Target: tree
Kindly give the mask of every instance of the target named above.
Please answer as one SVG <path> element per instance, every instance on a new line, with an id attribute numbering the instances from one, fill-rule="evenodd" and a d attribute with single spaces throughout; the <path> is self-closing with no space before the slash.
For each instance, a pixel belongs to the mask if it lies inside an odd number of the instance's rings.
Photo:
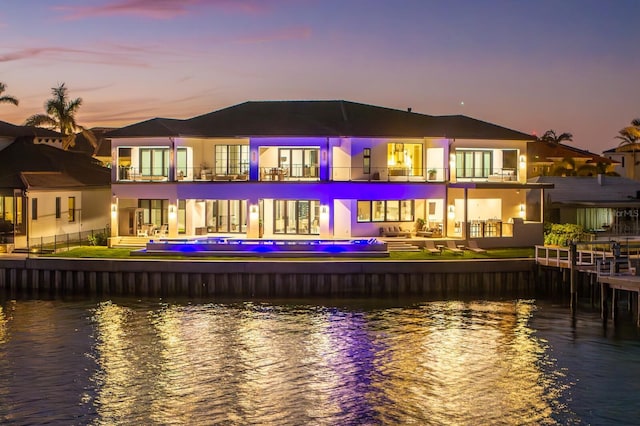
<path id="1" fill-rule="evenodd" d="M 635 179 L 635 170 L 638 163 L 636 160 L 636 153 L 640 147 L 640 118 L 636 118 L 631 121 L 631 125 L 623 128 L 617 133 L 619 133 L 615 138 L 620 140 L 619 146 L 616 150 L 620 152 L 627 152 L 631 151 L 633 156 L 632 173 L 631 179 Z"/>
<path id="2" fill-rule="evenodd" d="M 28 118 L 25 123 L 27 125 L 42 127 L 46 127 L 57 130 L 63 135 L 63 149 L 67 150 L 71 147 L 75 146 L 76 133 L 80 131 L 95 148 L 97 145 L 97 140 L 91 131 L 76 123 L 75 115 L 82 104 L 82 98 L 78 98 L 70 100 L 68 96 L 68 90 L 65 86 L 65 82 L 51 89 L 53 97 L 45 103 L 46 114 L 36 114 Z"/>
<path id="3" fill-rule="evenodd" d="M 0 82 L 0 103 L 10 103 L 17 106 L 19 103 L 18 99 L 12 96 L 6 95 L 2 96 L 6 89 L 6 87 L 4 83 Z"/>
<path id="4" fill-rule="evenodd" d="M 548 130 L 537 140 L 539 141 L 546 142 L 550 143 L 554 145 L 558 145 L 564 141 L 572 141 L 573 135 L 570 133 L 565 132 L 558 135 L 554 130 Z"/>

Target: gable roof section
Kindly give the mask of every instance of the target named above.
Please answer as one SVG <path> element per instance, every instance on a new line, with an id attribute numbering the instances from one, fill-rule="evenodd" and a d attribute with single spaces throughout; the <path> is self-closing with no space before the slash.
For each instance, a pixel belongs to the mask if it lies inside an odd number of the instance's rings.
<path id="1" fill-rule="evenodd" d="M 489 123 L 464 116 L 449 116 L 437 117 L 400 110 L 371 105 L 339 100 L 325 101 L 251 101 L 229 107 L 185 120 L 174 120 L 158 118 L 128 126 L 109 133 L 107 137 L 153 137 L 182 136 L 227 137 L 290 136 L 363 137 L 440 137 L 478 139 L 533 140 L 533 136 Z"/>
<path id="2" fill-rule="evenodd" d="M 49 129 L 31 126 L 20 126 L 9 123 L 8 122 L 0 121 L 0 136 L 15 137 L 22 137 L 26 136 L 39 137 L 59 138 L 63 136 L 55 131 Z"/>
<path id="3" fill-rule="evenodd" d="M 588 163 L 600 163 L 611 164 L 616 162 L 608 158 L 577 148 L 562 144 L 555 144 L 539 140 L 528 144 L 527 149 L 528 162 L 553 162 L 553 159 L 574 158 L 586 159 Z"/>
<path id="4" fill-rule="evenodd" d="M 18 138 L 16 141 L 0 152 L 0 162 L 3 166 L 0 172 L 0 187 L 9 188 L 27 188 L 28 181 L 22 180 L 23 174 L 27 175 L 35 173 L 58 173 L 65 175 L 64 180 L 66 187 L 71 180 L 77 182 L 81 186 L 110 186 L 110 170 L 101 166 L 98 161 L 84 154 L 66 151 L 46 145 L 32 143 L 29 138 Z M 62 182 L 62 177 L 43 182 L 46 187 L 55 188 Z"/>

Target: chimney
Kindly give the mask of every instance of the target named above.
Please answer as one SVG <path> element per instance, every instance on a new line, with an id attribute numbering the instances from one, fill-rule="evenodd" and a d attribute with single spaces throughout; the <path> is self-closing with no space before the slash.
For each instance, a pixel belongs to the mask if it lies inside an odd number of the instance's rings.
<path id="1" fill-rule="evenodd" d="M 411 113 L 412 112 L 412 108 L 410 107 L 408 107 L 407 110 L 407 112 Z"/>

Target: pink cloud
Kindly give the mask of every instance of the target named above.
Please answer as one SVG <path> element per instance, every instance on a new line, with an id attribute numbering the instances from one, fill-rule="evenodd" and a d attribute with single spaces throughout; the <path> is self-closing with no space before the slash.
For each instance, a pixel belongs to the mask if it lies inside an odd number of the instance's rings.
<path id="1" fill-rule="evenodd" d="M 103 64 L 127 66 L 138 67 L 148 67 L 146 63 L 115 52 L 99 52 L 77 49 L 54 47 L 40 47 L 36 48 L 26 48 L 0 55 L 0 63 L 7 62 L 39 58 L 54 60 L 62 60 L 83 63 Z"/>
<path id="2" fill-rule="evenodd" d="M 261 43 L 277 41 L 307 39 L 311 36 L 312 30 L 308 27 L 293 27 L 291 28 L 285 28 L 274 31 L 261 33 L 239 38 L 236 42 L 243 43 Z"/>
<path id="3" fill-rule="evenodd" d="M 248 13 L 256 13 L 264 10 L 266 1 L 250 0 L 116 0 L 105 1 L 102 5 L 81 7 L 63 6 L 54 8 L 66 12 L 65 19 L 72 20 L 102 16 L 136 16 L 151 19 L 168 19 L 187 14 L 195 7 L 212 7 L 230 11 Z"/>

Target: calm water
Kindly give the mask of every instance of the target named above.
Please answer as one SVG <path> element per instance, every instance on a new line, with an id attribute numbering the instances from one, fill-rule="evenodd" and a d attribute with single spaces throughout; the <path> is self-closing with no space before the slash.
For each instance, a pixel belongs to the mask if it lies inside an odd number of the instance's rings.
<path id="1" fill-rule="evenodd" d="M 203 303 L 126 300 L 115 301 L 7 300 L 0 302 L 0 424 L 174 424 L 178 425 L 239 424 L 316 425 L 371 424 L 481 425 L 486 424 L 640 424 L 640 337 L 630 318 L 604 328 L 597 313 L 581 311 L 573 322 L 566 307 L 540 301 L 410 301 L 390 303 L 327 302 Z"/>

